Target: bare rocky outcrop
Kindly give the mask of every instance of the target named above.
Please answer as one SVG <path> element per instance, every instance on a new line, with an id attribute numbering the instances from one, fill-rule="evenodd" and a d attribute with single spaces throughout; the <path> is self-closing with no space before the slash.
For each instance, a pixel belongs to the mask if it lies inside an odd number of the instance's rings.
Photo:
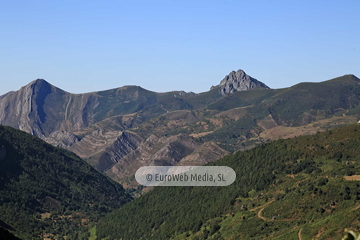
<path id="1" fill-rule="evenodd" d="M 253 78 L 245 73 L 244 71 L 240 69 L 241 70 L 230 72 L 220 83 L 220 84 L 215 87 L 210 88 L 212 89 L 217 87 L 220 89 L 220 93 L 224 96 L 231 93 L 238 91 L 245 91 L 256 88 L 264 88 L 268 89 L 269 87 L 263 83 L 254 78 Z"/>
<path id="2" fill-rule="evenodd" d="M 79 141 L 81 139 L 75 135 L 66 131 L 56 131 L 48 135 L 50 136 L 44 139 L 44 140 L 53 145 L 58 147 L 67 148 L 73 145 Z"/>
<path id="3" fill-rule="evenodd" d="M 125 187 L 132 187 L 138 185 L 133 178 L 136 171 L 143 166 L 164 166 L 187 165 L 202 165 L 210 162 L 215 161 L 228 154 L 228 152 L 222 149 L 216 144 L 212 142 L 206 143 L 200 143 L 193 138 L 185 134 L 180 134 L 168 137 L 159 137 L 155 135 L 152 135 L 138 146 L 138 148 L 122 158 L 113 166 L 105 172 L 109 177 L 124 184 Z"/>
<path id="4" fill-rule="evenodd" d="M 138 148 L 122 158 L 110 169 L 106 173 L 112 178 L 119 181 L 124 178 L 133 176 L 138 168 L 145 166 L 172 166 L 177 164 L 184 157 L 192 152 L 202 144 L 196 142 L 194 138 L 184 134 L 178 134 L 178 135 L 167 137 L 159 137 L 155 135 L 152 135 L 138 146 Z"/>
<path id="5" fill-rule="evenodd" d="M 125 156 L 137 148 L 143 140 L 140 136 L 125 131 L 121 133 L 110 147 L 106 148 L 104 152 L 103 152 L 98 160 L 97 164 L 95 166 L 98 170 L 103 171 L 107 170 L 108 169 L 118 162 Z"/>

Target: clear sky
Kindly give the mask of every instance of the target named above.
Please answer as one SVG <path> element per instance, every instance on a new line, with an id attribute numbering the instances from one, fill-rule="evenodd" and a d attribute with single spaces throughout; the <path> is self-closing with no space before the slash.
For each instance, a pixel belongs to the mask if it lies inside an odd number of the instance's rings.
<path id="1" fill-rule="evenodd" d="M 80 93 L 114 88 L 126 85 L 138 85 L 150 90 L 161 92 L 175 90 L 202 92 L 217 84 L 232 70 L 242 69 L 251 76 L 265 83 L 272 88 L 288 87 L 300 82 L 319 82 L 346 74 L 354 74 L 360 77 L 360 0 L 328 0 L 280 1 L 200 0 L 126 1 L 116 0 L 112 1 L 68 0 L 57 1 L 31 0 L 10 1 L 0 0 L 0 94 L 15 90 L 37 78 L 42 78 L 54 85 L 72 93 Z"/>

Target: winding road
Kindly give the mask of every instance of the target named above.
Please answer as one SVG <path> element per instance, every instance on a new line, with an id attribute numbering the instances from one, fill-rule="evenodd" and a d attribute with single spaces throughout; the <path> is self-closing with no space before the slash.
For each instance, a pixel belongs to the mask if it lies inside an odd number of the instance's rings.
<path id="1" fill-rule="evenodd" d="M 300 228 L 298 232 L 298 239 L 301 240 L 302 240 L 301 234 L 302 228 Z"/>
<path id="2" fill-rule="evenodd" d="M 257 217 L 265 221 L 292 221 L 297 219 L 281 219 L 277 220 L 269 219 L 261 215 L 262 212 L 265 208 L 267 206 L 276 200 L 273 200 L 261 206 L 255 207 L 257 208 L 250 209 L 250 211 L 255 211 L 259 209 L 260 208 L 262 208 L 258 211 L 257 216 Z M 301 240 L 302 240 L 301 234 L 302 228 L 300 228 L 298 232 L 298 239 Z"/>

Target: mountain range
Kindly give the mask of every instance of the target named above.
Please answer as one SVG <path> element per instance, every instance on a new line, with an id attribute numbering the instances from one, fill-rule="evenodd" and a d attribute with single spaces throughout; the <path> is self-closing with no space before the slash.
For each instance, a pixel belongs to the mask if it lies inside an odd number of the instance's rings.
<path id="1" fill-rule="evenodd" d="M 156 93 L 132 85 L 106 91 L 81 94 L 70 94 L 41 79 L 36 80 L 18 90 L 0 96 L 0 124 L 9 126 L 0 126 L 0 235 L 14 240 L 14 235 L 22 239 L 183 239 L 329 239 L 341 236 L 345 226 L 359 232 L 358 210 L 360 170 L 358 149 L 359 143 L 360 81 L 355 75 L 348 75 L 317 83 L 300 83 L 289 88 L 273 89 L 240 71 L 229 73 L 218 85 L 203 93 L 182 92 Z M 130 193 L 137 197 L 142 189 L 134 179 L 134 172 L 140 167 L 150 165 L 194 165 L 229 166 L 235 170 L 237 177 L 232 185 L 225 187 L 156 187 L 134 200 Z"/>
<path id="2" fill-rule="evenodd" d="M 75 153 L 100 170 L 126 186 L 134 186 L 133 175 L 136 167 L 150 164 L 181 165 L 185 164 L 198 165 L 217 160 L 229 153 L 250 148 L 259 144 L 276 139 L 304 135 L 341 125 L 356 122 L 359 116 L 357 111 L 360 107 L 360 81 L 355 75 L 347 75 L 320 83 L 301 83 L 291 87 L 282 89 L 271 89 L 263 83 L 249 76 L 242 70 L 230 72 L 217 86 L 213 86 L 209 91 L 197 94 L 190 92 L 176 91 L 164 93 L 151 92 L 138 86 L 126 86 L 105 91 L 80 94 L 72 94 L 58 88 L 41 79 L 36 80 L 18 90 L 0 96 L 0 124 L 10 126 L 32 134 L 55 146 L 65 148 Z"/>

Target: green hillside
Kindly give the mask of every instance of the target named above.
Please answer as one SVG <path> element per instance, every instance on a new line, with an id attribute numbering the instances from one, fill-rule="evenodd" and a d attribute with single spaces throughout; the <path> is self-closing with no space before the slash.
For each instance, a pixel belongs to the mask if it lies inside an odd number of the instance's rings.
<path id="1" fill-rule="evenodd" d="M 248 148 L 268 140 L 262 138 L 261 133 L 277 126 L 294 128 L 315 123 L 315 131 L 331 128 L 340 124 L 354 123 L 359 116 L 360 104 L 360 80 L 352 75 L 346 75 L 334 79 L 318 83 L 301 83 L 288 88 L 280 89 L 256 89 L 233 93 L 219 99 L 215 98 L 216 94 L 212 91 L 196 95 L 185 95 L 183 101 L 190 104 L 188 108 L 179 106 L 171 108 L 167 105 L 174 103 L 169 99 L 162 107 L 169 111 L 157 117 L 145 108 L 134 116 L 129 129 L 146 138 L 153 134 L 161 136 L 166 135 L 175 135 L 181 133 L 193 135 L 203 141 L 213 141 L 223 148 L 231 152 Z M 205 105 L 193 104 L 195 100 Z M 330 122 L 318 122 L 328 118 Z M 156 112 L 154 104 L 154 112 L 161 113 L 163 109 Z M 344 119 L 331 119 L 334 117 L 341 117 Z M 301 132 L 296 135 L 305 135 Z M 209 98 L 210 92 L 213 98 Z"/>
<path id="2" fill-rule="evenodd" d="M 360 179 L 360 151 L 360 123 L 312 135 L 285 140 L 280 140 L 265 144 L 244 152 L 239 152 L 216 161 L 216 165 L 233 167 L 237 174 L 237 179 L 231 186 L 223 187 L 160 187 L 112 212 L 99 221 L 96 230 L 97 238 L 120 239 L 210 239 L 298 239 L 299 235 L 304 239 L 341 239 L 345 228 L 360 231 L 359 209 L 360 205 L 360 183 L 348 179 Z"/>
<path id="3" fill-rule="evenodd" d="M 106 213 L 119 207 L 132 199 L 121 186 L 98 172 L 74 154 L 68 151 L 51 146 L 38 138 L 24 132 L 8 127 L 0 126 L 0 226 L 8 230 L 23 239 L 41 239 L 45 237 L 65 236 L 69 239 L 81 239 L 80 233 L 87 226 L 95 222 Z"/>
<path id="4" fill-rule="evenodd" d="M 301 83 L 289 88 L 276 90 L 268 89 L 239 92 L 223 98 L 209 105 L 208 109 L 214 111 L 221 111 L 236 107 L 250 106 L 243 110 L 243 117 L 238 120 L 229 120 L 225 125 L 218 128 L 214 128 L 212 133 L 203 137 L 205 141 L 214 140 L 220 143 L 220 146 L 227 150 L 232 151 L 239 149 L 242 143 L 248 145 L 255 144 L 250 140 L 253 138 L 258 138 L 258 134 L 265 130 L 260 121 L 270 116 L 272 121 L 277 125 L 293 127 L 302 126 L 321 119 L 329 118 L 333 116 L 352 115 L 359 114 L 360 104 L 360 80 L 356 77 L 352 75 L 346 75 L 335 79 L 319 83 Z M 251 103 L 251 106 L 245 103 Z"/>

